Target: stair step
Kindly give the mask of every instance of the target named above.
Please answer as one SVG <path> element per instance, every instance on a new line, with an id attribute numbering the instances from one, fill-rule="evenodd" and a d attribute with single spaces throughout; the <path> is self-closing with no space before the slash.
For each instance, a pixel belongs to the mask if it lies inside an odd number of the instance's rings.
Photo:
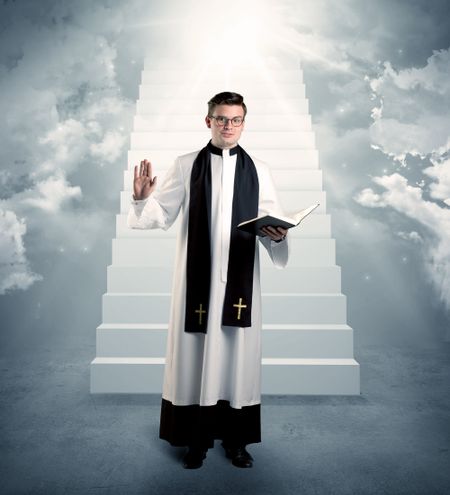
<path id="1" fill-rule="evenodd" d="M 223 84 L 223 74 L 213 71 L 203 71 L 188 69 L 146 69 L 142 71 L 142 84 L 171 83 L 175 83 L 181 80 L 190 82 L 205 81 Z M 288 69 L 286 70 L 281 69 L 271 72 L 267 79 L 268 81 L 281 83 L 282 82 L 303 83 L 303 74 L 301 70 L 297 69 Z M 230 81 L 242 82 L 242 84 L 257 83 L 261 76 L 252 69 L 234 69 L 230 77 Z M 151 65 L 148 67 L 155 67 Z"/>
<path id="2" fill-rule="evenodd" d="M 141 100 L 159 98 L 163 99 L 182 98 L 203 98 L 206 102 L 221 90 L 216 82 L 212 81 L 206 82 L 204 81 L 194 86 L 190 81 L 180 80 L 174 83 L 144 83 L 139 86 L 139 97 Z M 249 99 L 253 99 L 273 97 L 280 98 L 305 98 L 305 88 L 304 84 L 296 82 L 286 82 L 278 84 L 276 88 L 276 94 L 273 88 L 268 87 L 269 82 L 260 81 L 258 85 L 243 81 L 235 86 L 234 91 L 242 95 L 245 102 Z"/>
<path id="3" fill-rule="evenodd" d="M 267 59 L 262 63 L 257 62 L 237 61 L 231 65 L 229 64 L 224 64 L 220 57 L 209 60 L 205 62 L 204 53 L 203 51 L 196 59 L 194 53 L 188 57 L 182 56 L 177 58 L 151 55 L 144 59 L 144 70 L 165 70 L 165 69 L 182 71 L 187 70 L 210 72 L 215 75 L 217 70 L 230 71 L 231 68 L 233 72 L 238 71 L 260 70 L 265 72 L 271 69 L 269 73 L 276 71 L 283 71 L 295 69 L 301 71 L 300 61 L 296 55 L 290 56 L 288 61 L 285 56 L 282 64 L 277 57 L 271 57 Z"/>
<path id="4" fill-rule="evenodd" d="M 271 173 L 274 184 L 280 198 L 285 190 L 291 194 L 295 194 L 296 198 L 301 198 L 303 191 L 318 191 L 323 192 L 322 185 L 322 170 L 309 170 L 275 169 Z M 126 208 L 120 211 L 128 211 L 129 202 L 131 198 L 132 190 L 131 185 L 134 179 L 134 171 L 126 170 L 124 177 L 124 184 L 127 183 L 131 186 L 123 192 L 121 198 Z M 157 175 L 160 187 L 163 183 L 166 175 L 166 170 L 161 170 L 157 171 L 153 166 L 153 175 Z M 295 209 L 301 209 L 301 205 L 296 204 Z M 309 207 L 309 204 L 304 205 Z"/>
<path id="5" fill-rule="evenodd" d="M 199 112 L 207 112 L 207 103 L 209 96 L 205 98 L 187 99 L 171 99 L 170 102 L 162 99 L 152 99 L 138 100 L 136 104 L 136 112 L 138 115 L 151 114 L 166 114 L 170 115 L 189 114 L 196 114 Z M 263 114 L 272 114 L 276 113 L 285 115 L 298 114 L 302 115 L 309 114 L 309 106 L 307 98 L 291 98 L 282 100 L 265 98 L 267 99 L 245 99 L 248 112 L 256 115 Z"/>
<path id="6" fill-rule="evenodd" d="M 262 359 L 262 383 L 261 388 L 262 394 L 291 395 L 356 395 L 360 394 L 359 383 L 359 364 L 353 359 L 319 359 Z M 91 364 L 91 393 L 148 393 L 161 394 L 162 388 L 165 358 L 110 358 L 96 357 Z"/>
<path id="7" fill-rule="evenodd" d="M 281 358 L 353 358 L 353 330 L 348 325 L 291 325 L 274 324 L 262 326 L 262 349 L 263 357 Z M 166 322 L 159 324 L 103 324 L 97 327 L 96 341 L 97 357 L 103 357 L 165 357 L 168 325 Z"/>
<path id="8" fill-rule="evenodd" d="M 360 395 L 360 368 L 358 362 L 354 359 L 288 359 L 279 359 L 267 358 L 262 361 L 262 394 L 289 395 Z"/>
<path id="9" fill-rule="evenodd" d="M 133 131 L 201 131 L 206 128 L 205 119 L 206 112 L 193 115 L 138 115 L 134 116 Z M 311 119 L 311 115 L 287 115 L 279 114 L 263 115 L 247 114 L 245 121 L 245 132 L 250 131 L 277 132 L 288 131 L 312 131 Z"/>
<path id="10" fill-rule="evenodd" d="M 113 358 L 97 357 L 91 362 L 90 371 L 90 393 L 153 393 L 160 394 L 162 390 L 165 358 Z"/>
<path id="11" fill-rule="evenodd" d="M 171 238 L 156 237 L 152 238 L 117 238 L 112 240 L 112 264 L 126 266 L 171 266 L 174 261 L 175 255 L 175 244 Z M 335 240 L 326 238 L 301 238 L 291 237 L 289 241 L 289 266 L 328 266 L 335 265 Z M 272 262 L 268 256 L 261 256 L 261 266 L 272 266 Z M 260 251 L 266 250 L 261 248 Z"/>
<path id="12" fill-rule="evenodd" d="M 322 190 L 322 175 L 320 170 L 309 170 L 305 171 L 299 170 L 276 169 L 271 171 L 272 178 L 280 200 L 284 190 L 298 199 L 292 207 L 285 207 L 288 212 L 292 208 L 299 210 L 310 205 L 315 202 L 320 202 L 321 207 L 317 209 L 317 213 L 325 211 L 325 204 L 326 192 Z M 124 170 L 124 190 L 130 195 L 133 187 L 134 170 Z M 153 176 L 157 176 L 158 188 L 163 184 L 168 170 L 157 170 L 153 165 Z M 312 202 L 309 201 L 311 195 L 313 197 Z M 320 172 L 315 174 L 313 172 Z"/>
<path id="13" fill-rule="evenodd" d="M 318 152 L 314 149 L 280 149 L 276 150 L 266 149 L 259 149 L 255 152 L 247 148 L 247 152 L 259 159 L 269 164 L 271 170 L 280 168 L 299 169 L 319 169 Z M 188 153 L 195 150 L 195 147 L 189 146 L 184 149 L 174 150 L 145 149 L 128 151 L 128 169 L 134 172 L 134 166 L 139 165 L 142 160 L 146 159 L 150 160 L 154 168 L 153 175 L 159 175 L 160 171 L 168 169 L 174 162 L 177 157 Z M 206 146 L 206 142 L 201 146 Z"/>
<path id="14" fill-rule="evenodd" d="M 184 149 L 189 146 L 193 150 L 202 148 L 211 139 L 211 132 L 206 128 L 201 131 L 189 131 L 181 132 L 177 131 L 157 132 L 131 132 L 130 147 L 133 150 L 152 148 L 161 149 Z M 295 131 L 274 133 L 270 132 L 250 131 L 244 131 L 239 142 L 245 149 L 256 149 L 262 146 L 274 149 L 280 148 L 291 149 L 315 149 L 315 134 L 311 131 Z"/>
<path id="15" fill-rule="evenodd" d="M 263 305 L 263 318 L 265 323 L 298 324 L 346 324 L 346 297 L 342 294 L 330 294 L 320 293 L 314 294 L 296 293 L 264 293 L 262 297 Z M 160 323 L 168 321 L 171 297 L 171 293 L 115 293 L 111 294 L 105 293 L 103 297 L 103 323 Z M 179 283 L 185 284 L 184 280 Z"/>
<path id="16" fill-rule="evenodd" d="M 156 229 L 137 229 L 129 228 L 127 224 L 127 215 L 130 204 L 127 207 L 123 200 L 121 206 L 123 213 L 116 215 L 116 238 L 175 238 L 178 232 L 181 220 L 179 216 L 168 230 Z M 289 234 L 290 238 L 331 238 L 331 220 L 330 215 L 313 213 L 303 221 L 300 227 L 292 229 Z M 280 199 L 283 207 L 286 203 L 281 197 Z M 292 199 L 289 203 L 294 203 Z"/>
<path id="17" fill-rule="evenodd" d="M 339 266 L 317 267 L 290 267 L 284 271 L 271 266 L 261 268 L 261 285 L 263 291 L 270 288 L 270 292 L 319 293 L 341 293 L 341 270 Z M 173 276 L 173 267 L 149 266 L 127 266 L 109 265 L 107 269 L 107 293 L 171 292 Z"/>
<path id="18" fill-rule="evenodd" d="M 277 193 L 283 211 L 287 213 L 294 211 L 298 211 L 309 206 L 314 203 L 320 203 L 320 206 L 312 213 L 321 214 L 326 213 L 326 192 L 320 189 L 296 189 L 292 187 L 288 189 L 289 174 L 287 172 L 279 175 L 275 169 L 272 174 L 275 187 L 279 189 Z M 133 189 L 134 171 L 126 170 L 123 173 L 123 183 L 124 191 L 130 195 Z M 152 174 L 157 176 L 158 180 L 157 190 L 164 182 L 167 171 L 165 169 Z M 120 207 L 122 212 L 128 212 L 129 202 L 125 209 L 126 201 Z M 293 174 L 293 180 L 300 181 L 300 174 Z M 287 187 L 284 190 L 281 186 Z M 319 180 L 317 176 L 316 182 Z"/>

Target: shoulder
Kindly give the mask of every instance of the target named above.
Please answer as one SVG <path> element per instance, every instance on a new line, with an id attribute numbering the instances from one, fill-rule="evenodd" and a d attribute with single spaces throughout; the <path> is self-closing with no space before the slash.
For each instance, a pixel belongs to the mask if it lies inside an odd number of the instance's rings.
<path id="1" fill-rule="evenodd" d="M 201 150 L 197 150 L 195 151 L 189 152 L 189 153 L 178 156 L 177 159 L 180 163 L 186 163 L 193 162 L 197 156 L 200 151 Z"/>
<path id="2" fill-rule="evenodd" d="M 270 167 L 267 163 L 267 162 L 263 161 L 256 157 L 251 153 L 248 153 L 254 164 L 257 171 L 258 175 L 266 174 L 270 174 Z"/>
<path id="3" fill-rule="evenodd" d="M 200 150 L 197 150 L 177 157 L 177 161 L 180 167 L 184 169 L 189 167 L 192 166 L 192 165 Z"/>

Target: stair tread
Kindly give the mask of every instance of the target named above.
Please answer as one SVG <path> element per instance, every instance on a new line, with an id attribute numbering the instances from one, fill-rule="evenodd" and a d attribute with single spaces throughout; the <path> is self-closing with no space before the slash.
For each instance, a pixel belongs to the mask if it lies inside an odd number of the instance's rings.
<path id="1" fill-rule="evenodd" d="M 262 358 L 262 365 L 312 365 L 316 364 L 325 365 L 360 365 L 355 359 L 351 358 Z"/>
<path id="2" fill-rule="evenodd" d="M 262 365 L 335 365 L 358 366 L 360 365 L 354 358 L 262 358 Z M 166 358 L 162 357 L 96 357 L 90 364 L 164 364 Z"/>
<path id="3" fill-rule="evenodd" d="M 163 357 L 96 357 L 90 364 L 165 364 L 165 358 Z"/>
<path id="4" fill-rule="evenodd" d="M 263 324 L 261 329 L 272 330 L 337 330 L 352 330 L 352 327 L 346 324 L 325 324 Z M 97 329 L 113 330 L 116 329 L 140 329 L 149 330 L 166 329 L 168 325 L 168 322 L 163 322 L 161 323 L 103 323 L 98 326 Z"/>
<path id="5" fill-rule="evenodd" d="M 344 296 L 344 294 L 335 292 L 327 293 L 274 293 L 262 292 L 262 296 L 279 297 L 295 297 L 299 296 L 306 297 L 321 297 L 340 296 Z M 171 292 L 163 292 L 159 293 L 153 292 L 116 292 L 112 293 L 105 293 L 102 295 L 107 295 L 112 297 L 135 296 L 140 296 L 144 297 L 155 296 L 161 297 L 162 296 L 171 296 Z"/>

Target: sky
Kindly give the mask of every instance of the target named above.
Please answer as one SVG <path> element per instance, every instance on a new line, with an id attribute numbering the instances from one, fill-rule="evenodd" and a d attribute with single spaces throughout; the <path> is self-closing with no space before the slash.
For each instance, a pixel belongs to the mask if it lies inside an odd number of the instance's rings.
<path id="1" fill-rule="evenodd" d="M 111 262 L 111 246 L 130 137 L 144 56 L 205 56 L 211 37 L 232 42 L 228 49 L 237 54 L 244 44 L 267 58 L 301 59 L 327 197 L 327 206 L 337 244 L 337 262 L 342 268 L 343 293 L 348 297 L 348 320 L 361 344 L 437 345 L 450 337 L 450 10 L 448 0 L 310 1 L 299 0 L 227 2 L 227 10 L 217 1 L 130 1 L 4 0 L 0 6 L 0 111 L 3 118 L 0 140 L 0 308 L 3 320 L 0 341 L 4 352 L 34 347 L 51 339 L 69 345 L 95 342 L 95 327 L 101 323 L 101 295 L 106 292 L 106 268 Z M 227 36 L 229 25 L 235 25 L 234 35 Z M 222 57 L 220 48 L 212 55 Z"/>

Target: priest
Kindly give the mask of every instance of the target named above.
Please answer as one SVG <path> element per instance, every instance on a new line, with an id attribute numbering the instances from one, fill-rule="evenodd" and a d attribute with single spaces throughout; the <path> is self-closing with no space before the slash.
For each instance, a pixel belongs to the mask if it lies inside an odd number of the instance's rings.
<path id="1" fill-rule="evenodd" d="M 246 106 L 241 95 L 230 92 L 216 94 L 209 102 L 205 122 L 211 133 L 211 139 L 203 149 L 178 157 L 168 171 L 163 184 L 157 188 L 157 177 L 153 175 L 151 162 L 144 160 L 134 168 L 134 193 L 127 219 L 128 227 L 141 229 L 156 228 L 168 229 L 180 213 L 181 224 L 178 232 L 162 397 L 159 437 L 174 446 L 188 446 L 184 459 L 184 468 L 197 468 L 201 466 L 209 448 L 213 448 L 215 439 L 221 439 L 226 455 L 236 467 L 250 468 L 254 460 L 245 446 L 261 441 L 261 330 L 262 326 L 259 251 L 259 241 L 263 244 L 275 266 L 283 268 L 288 261 L 288 239 L 286 229 L 265 226 L 258 237 L 235 228 L 240 222 L 268 213 L 282 213 L 268 166 L 246 152 L 238 143 L 245 126 Z"/>

